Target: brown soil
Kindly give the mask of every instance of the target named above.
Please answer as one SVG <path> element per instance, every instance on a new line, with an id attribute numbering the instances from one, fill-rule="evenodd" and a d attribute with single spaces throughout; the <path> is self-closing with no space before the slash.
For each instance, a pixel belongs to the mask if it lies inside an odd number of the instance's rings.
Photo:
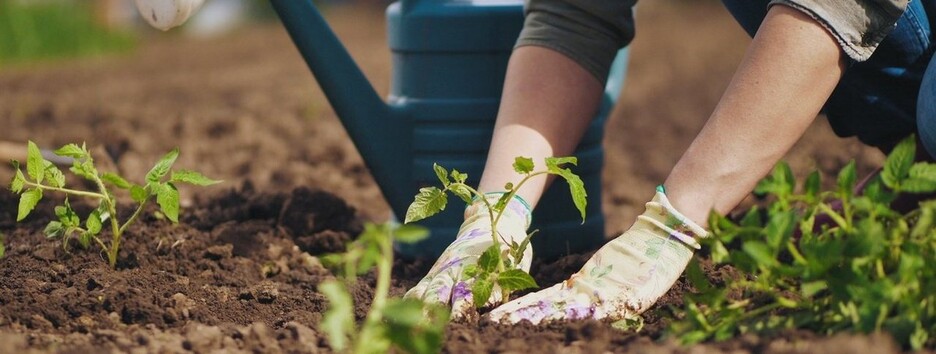
<path id="1" fill-rule="evenodd" d="M 385 221 L 389 212 L 370 176 L 282 28 L 271 26 L 251 28 L 223 38 L 204 40 L 176 38 L 171 34 L 155 38 L 132 55 L 8 69 L 0 73 L 0 139 L 22 142 L 30 138 L 46 148 L 81 140 L 103 148 L 114 158 L 120 173 L 139 181 L 151 163 L 171 147 L 182 147 L 178 164 L 228 181 L 221 187 L 183 191 L 182 223 L 175 226 L 149 213 L 126 234 L 117 270 L 110 270 L 97 251 L 63 250 L 61 243 L 44 239 L 42 229 L 55 200 L 45 200 L 26 222 L 15 224 L 16 198 L 6 190 L 0 191 L 0 232 L 7 236 L 7 257 L 0 261 L 0 352 L 330 352 L 318 327 L 326 301 L 315 289 L 318 283 L 333 276 L 314 257 L 338 249 L 360 231 L 363 220 Z M 625 229 L 699 129 L 719 97 L 748 40 L 716 1 L 664 1 L 642 3 L 638 10 L 638 32 L 625 92 L 607 128 L 604 204 L 610 237 Z M 646 328 L 640 333 L 621 333 L 598 321 L 510 327 L 488 324 L 451 324 L 445 345 L 445 352 L 862 352 L 898 352 L 892 341 L 883 335 L 822 338 L 810 333 L 789 333 L 777 338 L 740 337 L 725 343 L 683 348 L 660 337 L 670 315 L 666 308 L 680 305 L 687 286 L 681 281 L 646 317 Z M 381 8 L 333 8 L 326 15 L 380 93 L 387 94 L 390 64 Z M 816 167 L 828 176 L 854 157 L 864 173 L 882 162 L 881 154 L 852 140 L 836 139 L 821 118 L 787 157 L 800 177 Z M 533 272 L 540 284 L 555 284 L 579 268 L 589 255 L 573 255 L 550 263 L 535 262 Z M 399 296 L 426 272 L 429 261 L 397 262 L 392 293 Z M 360 317 L 373 291 L 373 277 L 365 277 L 353 291 Z M 12 170 L 2 167 L 0 180 L 10 180 Z M 709 269 L 710 277 L 724 277 L 731 273 Z"/>

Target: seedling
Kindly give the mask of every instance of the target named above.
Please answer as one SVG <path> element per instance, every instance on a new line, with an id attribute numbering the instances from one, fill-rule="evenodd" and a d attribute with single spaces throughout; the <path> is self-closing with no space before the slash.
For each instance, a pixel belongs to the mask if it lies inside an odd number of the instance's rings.
<path id="1" fill-rule="evenodd" d="M 738 224 L 713 213 L 708 221 L 714 236 L 706 240 L 713 263 L 728 265 L 748 274 L 740 279 L 728 279 L 725 284 L 712 285 L 696 262 L 691 263 L 686 275 L 698 292 L 687 296 L 680 318 L 670 329 L 670 333 L 686 343 L 733 338 L 740 333 L 770 333 L 787 329 L 806 329 L 826 334 L 844 331 L 868 332 L 887 331 L 906 347 L 917 349 L 936 345 L 936 270 L 931 264 L 936 257 L 936 201 L 925 201 L 907 215 L 890 208 L 898 193 L 928 193 L 936 191 L 936 164 L 913 163 L 915 144 L 912 136 L 898 145 L 888 156 L 882 173 L 868 183 L 860 195 L 854 194 L 856 175 L 854 162 L 849 164 L 838 174 L 836 191 L 821 192 L 818 171 L 808 176 L 802 194 L 794 193 L 795 181 L 789 167 L 781 162 L 757 187 L 756 192 L 772 195 L 774 200 L 765 211 L 755 207 Z M 822 217 L 832 221 L 820 223 Z"/>
<path id="2" fill-rule="evenodd" d="M 448 310 L 437 305 L 428 305 L 414 299 L 389 298 L 391 270 L 393 263 L 393 240 L 408 243 L 419 241 L 427 236 L 427 230 L 411 225 L 399 226 L 366 224 L 364 232 L 354 241 L 348 244 L 346 253 L 323 257 L 323 263 L 339 269 L 344 281 L 330 280 L 321 283 L 318 290 L 329 299 L 329 307 L 324 316 L 322 326 L 328 337 L 331 347 L 336 351 L 346 351 L 354 353 L 387 353 L 392 346 L 410 353 L 437 353 L 444 338 L 444 329 L 449 317 Z M 354 305 L 347 286 L 356 282 L 356 277 L 371 270 L 376 265 L 377 281 L 374 296 L 366 317 L 360 327 L 355 324 Z"/>
<path id="3" fill-rule="evenodd" d="M 143 211 L 148 201 L 154 197 L 162 213 L 174 223 L 178 223 L 179 207 L 179 193 L 176 187 L 177 182 L 203 186 L 211 185 L 221 182 L 208 178 L 197 172 L 185 170 L 169 171 L 180 153 L 174 149 L 161 158 L 146 175 L 146 183 L 142 185 L 133 184 L 115 173 L 97 171 L 91 154 L 85 145 L 68 144 L 55 151 L 56 155 L 72 158 L 74 162 L 70 169 L 72 173 L 94 183 L 98 191 L 88 191 L 66 188 L 65 174 L 50 161 L 43 158 L 36 144 L 29 140 L 27 150 L 26 175 L 16 160 L 12 162 L 16 172 L 11 184 L 11 190 L 20 195 L 17 222 L 25 219 L 35 207 L 48 190 L 67 194 L 63 204 L 54 208 L 57 219 L 49 222 L 44 231 L 48 238 L 61 239 L 66 250 L 71 239 L 75 237 L 82 248 L 88 248 L 93 241 L 106 253 L 110 267 L 115 269 L 122 235 Z M 137 205 L 131 216 L 122 223 L 119 219 L 117 199 L 108 187 L 126 190 Z M 77 196 L 98 200 L 98 205 L 82 221 L 70 204 L 67 196 Z M 103 241 L 101 237 L 107 222 L 111 225 L 111 240 L 109 244 Z"/>
<path id="4" fill-rule="evenodd" d="M 495 283 L 501 288 L 502 301 L 506 302 L 510 295 L 515 291 L 538 287 L 534 279 L 526 272 L 512 267 L 520 263 L 532 237 L 537 231 L 530 232 L 519 244 L 515 241 L 508 242 L 506 238 L 499 233 L 497 226 L 508 203 L 525 183 L 535 177 L 542 175 L 553 175 L 561 177 L 566 180 L 574 203 L 584 221 L 587 196 L 582 179 L 567 168 L 562 167 L 567 164 L 576 165 L 578 160 L 574 157 L 551 157 L 545 159 L 546 170 L 535 171 L 532 159 L 524 157 L 517 157 L 513 165 L 514 170 L 524 177 L 516 184 L 508 183 L 504 186 L 505 192 L 492 205 L 485 195 L 464 183 L 468 176 L 456 170 L 450 172 L 435 163 L 433 167 L 443 189 L 434 186 L 421 188 L 407 211 L 405 223 L 416 222 L 441 212 L 447 205 L 447 192 L 452 193 L 470 205 L 475 198 L 484 204 L 488 212 L 492 233 L 493 244 L 479 257 L 477 264 L 465 266 L 464 277 L 474 280 L 471 290 L 475 306 L 479 308 L 484 306 L 492 294 Z M 507 244 L 506 249 L 500 245 Z"/>

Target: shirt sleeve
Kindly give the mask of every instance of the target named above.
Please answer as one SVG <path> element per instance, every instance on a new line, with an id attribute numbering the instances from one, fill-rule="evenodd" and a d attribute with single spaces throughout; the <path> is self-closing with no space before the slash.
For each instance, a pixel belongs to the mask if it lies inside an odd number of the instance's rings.
<path id="1" fill-rule="evenodd" d="M 867 60 L 884 39 L 894 28 L 896 23 L 907 7 L 909 0 L 771 0 L 770 5 L 780 4 L 789 6 L 805 13 L 823 25 L 836 39 L 844 52 L 852 59 L 859 62 Z"/>
<path id="2" fill-rule="evenodd" d="M 604 84 L 607 79 L 611 65 L 619 49 L 630 43 L 634 36 L 634 25 L 632 8 L 637 0 L 528 0 L 525 7 L 526 19 L 515 48 L 530 45 L 545 47 L 556 51 L 574 60 Z"/>

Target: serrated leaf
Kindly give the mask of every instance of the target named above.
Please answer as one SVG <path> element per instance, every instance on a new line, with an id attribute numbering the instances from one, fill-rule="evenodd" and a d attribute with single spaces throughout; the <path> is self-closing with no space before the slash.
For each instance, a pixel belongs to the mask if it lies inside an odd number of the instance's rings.
<path id="1" fill-rule="evenodd" d="M 566 164 L 577 165 L 577 157 L 571 156 L 567 157 L 548 157 L 544 160 L 547 166 L 547 170 L 551 172 L 555 172 L 563 168 L 561 166 Z"/>
<path id="2" fill-rule="evenodd" d="M 223 181 L 218 180 L 214 180 L 207 177 L 197 172 L 189 170 L 179 170 L 177 171 L 173 171 L 169 182 L 179 182 L 186 183 L 199 186 L 206 186 L 216 184 Z"/>
<path id="3" fill-rule="evenodd" d="M 493 290 L 494 283 L 491 279 L 487 278 L 478 279 L 473 283 L 471 288 L 473 297 L 474 304 L 478 308 L 485 306 L 486 302 L 490 297 Z"/>
<path id="4" fill-rule="evenodd" d="M 43 171 L 46 182 L 47 185 L 58 188 L 64 187 L 65 183 L 65 177 L 61 170 L 52 163 L 44 160 L 45 165 Z"/>
<path id="5" fill-rule="evenodd" d="M 64 235 L 65 229 L 62 223 L 58 221 L 50 221 L 44 229 L 44 233 L 46 237 L 52 239 L 61 237 Z"/>
<path id="6" fill-rule="evenodd" d="M 531 158 L 523 157 L 516 157 L 514 162 L 513 167 L 516 172 L 520 174 L 528 174 L 532 172 L 534 168 L 534 163 Z"/>
<path id="7" fill-rule="evenodd" d="M 500 252 L 499 245 L 493 244 L 484 251 L 478 260 L 478 266 L 482 272 L 486 273 L 490 273 L 495 271 L 500 260 Z"/>
<path id="8" fill-rule="evenodd" d="M 742 250 L 753 258 L 759 265 L 767 267 L 772 267 L 777 265 L 777 261 L 775 258 L 768 245 L 759 241 L 747 241 L 742 246 Z"/>
<path id="9" fill-rule="evenodd" d="M 917 193 L 927 193 L 931 192 L 936 191 L 936 181 L 933 180 L 914 178 L 911 177 L 904 180 L 900 185 L 898 190 L 902 192 Z"/>
<path id="10" fill-rule="evenodd" d="M 154 166 L 146 175 L 146 181 L 154 183 L 159 182 L 163 177 L 167 175 L 171 167 L 176 160 L 179 154 L 179 149 L 175 148 L 161 158 Z"/>
<path id="11" fill-rule="evenodd" d="M 524 271 L 519 269 L 511 269 L 499 274 L 497 278 L 497 284 L 501 287 L 502 291 L 509 292 L 539 287 L 538 285 L 532 277 Z"/>
<path id="12" fill-rule="evenodd" d="M 413 243 L 421 241 L 425 239 L 429 236 L 429 229 L 421 226 L 415 225 L 402 225 L 393 231 L 394 236 L 394 240 L 403 243 Z"/>
<path id="13" fill-rule="evenodd" d="M 813 201 L 818 200 L 821 184 L 820 175 L 818 171 L 814 171 L 809 174 L 805 181 L 804 189 L 807 196 Z"/>
<path id="14" fill-rule="evenodd" d="M 469 278 L 473 278 L 479 274 L 479 269 L 477 265 L 478 264 L 467 264 L 463 269 L 463 273 L 464 277 Z"/>
<path id="15" fill-rule="evenodd" d="M 18 208 L 17 222 L 22 220 L 26 218 L 29 214 L 35 207 L 42 198 L 42 191 L 38 189 L 32 188 L 22 193 L 20 197 Z"/>
<path id="16" fill-rule="evenodd" d="M 465 183 L 468 177 L 468 175 L 459 171 L 455 169 L 454 168 L 451 172 L 450 176 L 454 183 Z"/>
<path id="17" fill-rule="evenodd" d="M 414 299 L 389 299 L 384 310 L 384 317 L 386 321 L 387 336 L 392 343 L 404 352 L 418 354 L 440 353 L 444 337 L 445 329 L 449 316 L 449 312 L 446 308 L 433 304 L 426 304 Z M 387 352 L 386 348 L 375 352 Z"/>
<path id="18" fill-rule="evenodd" d="M 27 148 L 27 173 L 36 183 L 41 183 L 44 177 L 44 169 L 45 165 L 44 163 L 45 159 L 42 157 L 41 152 L 36 144 L 32 141 L 28 141 Z"/>
<path id="19" fill-rule="evenodd" d="M 433 167 L 434 171 L 438 179 L 439 179 L 443 186 L 448 187 L 451 182 L 449 180 L 449 175 L 447 170 L 443 167 L 435 163 L 434 162 Z"/>
<path id="20" fill-rule="evenodd" d="M 839 172 L 837 179 L 838 190 L 841 195 L 851 196 L 857 179 L 856 165 L 853 159 Z"/>
<path id="21" fill-rule="evenodd" d="M 415 196 L 414 201 L 409 207 L 407 211 L 404 223 L 409 223 L 421 220 L 441 212 L 445 207 L 447 203 L 447 198 L 443 191 L 436 187 L 425 187 L 420 189 L 419 193 Z"/>
<path id="22" fill-rule="evenodd" d="M 158 186 L 155 191 L 157 203 L 160 207 L 160 209 L 171 222 L 178 223 L 179 207 L 180 202 L 179 193 L 175 186 L 170 183 L 160 183 L 153 186 Z"/>
<path id="23" fill-rule="evenodd" d="M 103 181 L 121 189 L 127 189 L 131 188 L 131 183 L 130 183 L 122 177 L 114 173 L 106 172 L 101 175 L 102 182 Z"/>
<path id="24" fill-rule="evenodd" d="M 348 342 L 348 338 L 354 331 L 354 325 L 353 302 L 345 286 L 339 282 L 334 280 L 328 280 L 321 283 L 318 288 L 319 292 L 323 294 L 328 299 L 329 304 L 321 323 L 321 328 L 325 333 L 332 349 L 339 352 L 344 350 L 347 346 Z"/>
<path id="25" fill-rule="evenodd" d="M 60 148 L 54 151 L 56 155 L 78 159 L 88 158 L 88 154 L 86 150 L 76 144 L 72 143 L 63 146 Z"/>
<path id="26" fill-rule="evenodd" d="M 911 136 L 900 142 L 889 154 L 885 161 L 883 170 L 881 175 L 885 185 L 893 189 L 900 185 L 904 179 L 908 176 L 914 159 L 916 147 L 915 137 Z"/>
<path id="27" fill-rule="evenodd" d="M 449 190 L 455 195 L 465 202 L 467 204 L 472 204 L 472 194 L 471 190 L 468 186 L 461 183 L 449 184 Z"/>
<path id="28" fill-rule="evenodd" d="M 86 232 L 81 232 L 78 237 L 79 244 L 82 249 L 86 249 L 90 246 L 93 236 L 90 232 L 84 231 Z"/>
<path id="29" fill-rule="evenodd" d="M 11 187 L 10 188 L 13 193 L 18 194 L 22 191 L 25 182 L 25 178 L 21 170 L 16 165 L 16 170 L 15 175 L 11 183 Z"/>
<path id="30" fill-rule="evenodd" d="M 97 170 L 89 160 L 75 160 L 72 165 L 70 169 L 72 173 L 88 180 L 94 180 L 98 174 Z"/>
<path id="31" fill-rule="evenodd" d="M 138 185 L 131 185 L 130 189 L 131 199 L 138 203 L 143 203 L 150 195 L 146 190 L 146 189 Z"/>
<path id="32" fill-rule="evenodd" d="M 85 222 L 87 231 L 92 235 L 96 235 L 101 232 L 103 224 L 99 212 L 95 209 L 88 217 Z"/>

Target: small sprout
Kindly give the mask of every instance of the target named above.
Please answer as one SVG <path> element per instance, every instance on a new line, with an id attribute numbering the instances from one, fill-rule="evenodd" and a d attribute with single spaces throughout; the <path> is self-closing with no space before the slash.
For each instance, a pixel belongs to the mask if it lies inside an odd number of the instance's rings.
<path id="1" fill-rule="evenodd" d="M 162 157 L 146 175 L 146 183 L 142 185 L 133 184 L 115 173 L 98 171 L 91 153 L 85 145 L 68 144 L 55 151 L 56 155 L 72 158 L 73 162 L 70 172 L 95 184 L 98 191 L 88 191 L 66 188 L 65 177 L 61 170 L 42 156 L 37 145 L 30 140 L 27 144 L 26 175 L 17 161 L 11 162 L 16 172 L 9 188 L 15 193 L 20 194 L 17 221 L 21 221 L 29 215 L 47 191 L 64 193 L 66 197 L 62 205 L 54 207 L 56 220 L 50 221 L 44 231 L 48 238 L 61 239 L 65 250 L 74 238 L 83 249 L 97 243 L 106 253 L 110 267 L 115 268 L 121 240 L 124 232 L 138 217 L 149 200 L 155 197 L 162 213 L 174 223 L 178 222 L 179 208 L 179 197 L 176 184 L 185 183 L 202 186 L 220 183 L 196 172 L 184 170 L 175 171 L 166 179 L 179 153 L 177 148 Z M 108 186 L 128 191 L 132 200 L 137 203 L 136 209 L 128 219 L 122 222 L 117 219 L 118 202 Z M 68 196 L 83 197 L 98 201 L 97 207 L 83 219 L 71 208 Z M 101 237 L 106 230 L 106 223 L 110 226 L 111 240 L 108 245 Z"/>

